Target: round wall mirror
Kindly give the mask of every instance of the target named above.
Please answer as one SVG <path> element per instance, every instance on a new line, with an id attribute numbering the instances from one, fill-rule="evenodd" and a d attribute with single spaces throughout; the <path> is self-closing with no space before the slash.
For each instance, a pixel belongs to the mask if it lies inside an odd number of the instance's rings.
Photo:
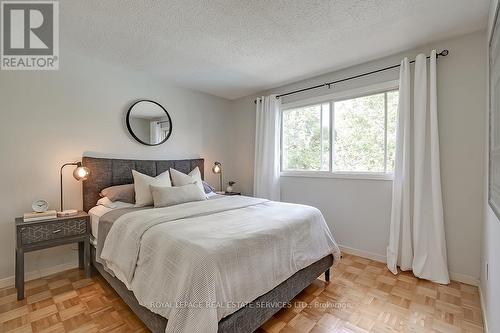
<path id="1" fill-rule="evenodd" d="M 127 127 L 131 135 L 139 142 L 145 145 L 154 146 L 164 143 L 169 137 L 172 131 L 172 122 L 170 116 L 164 107 L 158 103 L 150 100 L 141 100 L 136 102 L 129 108 L 126 119 Z"/>

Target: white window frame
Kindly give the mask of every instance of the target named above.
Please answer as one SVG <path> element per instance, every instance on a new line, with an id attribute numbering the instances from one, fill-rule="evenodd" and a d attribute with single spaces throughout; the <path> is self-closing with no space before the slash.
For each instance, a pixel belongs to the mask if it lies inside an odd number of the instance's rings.
<path id="1" fill-rule="evenodd" d="M 350 99 L 366 96 L 374 94 L 387 92 L 399 89 L 399 80 L 393 80 L 385 82 L 362 87 L 358 88 L 300 100 L 282 104 L 280 114 L 281 119 L 280 138 L 280 163 L 281 177 L 299 177 L 322 178 L 357 179 L 380 180 L 393 180 L 393 173 L 381 172 L 343 172 L 333 171 L 333 164 L 334 144 L 333 140 L 334 124 L 334 115 L 333 104 L 340 101 Z M 330 142 L 329 171 L 283 171 L 283 111 L 303 107 L 320 104 L 330 103 Z M 387 123 L 385 125 L 385 150 L 387 150 Z M 387 112 L 387 104 L 384 111 Z M 387 114 L 384 119 L 387 122 Z M 385 158 L 387 158 L 387 152 L 385 152 Z M 387 161 L 383 164 L 387 167 Z"/>

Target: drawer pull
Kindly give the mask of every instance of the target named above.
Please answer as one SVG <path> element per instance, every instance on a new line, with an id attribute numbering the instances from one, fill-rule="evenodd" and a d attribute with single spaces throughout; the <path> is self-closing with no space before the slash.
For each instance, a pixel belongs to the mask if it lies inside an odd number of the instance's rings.
<path id="1" fill-rule="evenodd" d="M 56 234 L 62 231 L 62 229 L 55 229 L 57 230 L 53 230 L 52 233 L 55 234 Z"/>

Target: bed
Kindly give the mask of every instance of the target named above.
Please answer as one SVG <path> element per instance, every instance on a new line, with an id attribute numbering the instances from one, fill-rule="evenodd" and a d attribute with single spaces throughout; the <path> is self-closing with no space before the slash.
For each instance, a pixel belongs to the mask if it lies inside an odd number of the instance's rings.
<path id="1" fill-rule="evenodd" d="M 334 253 L 328 253 L 292 274 L 275 286 L 258 294 L 253 300 L 239 306 L 229 314 L 222 317 L 216 323 L 216 332 L 252 332 L 258 328 L 318 277 L 325 272 L 325 278 L 329 279 L 329 270 L 339 256 L 338 247 Z M 203 177 L 204 165 L 204 159 L 172 160 L 131 160 L 83 157 L 82 164 L 90 169 L 90 176 L 83 184 L 83 208 L 87 212 L 95 206 L 100 197 L 98 192 L 107 187 L 117 185 L 128 184 L 133 182 L 131 170 L 136 170 L 151 176 L 155 176 L 171 168 L 187 173 L 196 167 L 200 169 Z M 131 287 L 123 277 L 117 278 L 115 274 L 99 260 L 104 240 L 101 236 L 101 225 L 99 225 L 99 238 L 94 244 L 101 240 L 101 247 L 93 246 L 91 252 L 93 266 L 116 291 L 132 310 L 145 324 L 153 332 L 166 332 L 168 320 L 145 305 L 143 296 Z M 267 209 L 272 211 L 278 203 L 258 201 L 256 198 L 242 198 L 236 199 L 222 198 L 218 204 L 224 207 L 230 207 L 218 214 L 234 215 L 234 211 Z M 148 217 L 150 213 L 146 211 L 127 214 L 122 214 L 122 220 L 135 214 L 142 218 Z M 150 237 L 157 237 L 159 229 L 154 232 L 149 232 Z M 116 235 L 112 234 L 108 239 L 107 246 Z M 211 214 L 204 214 L 209 216 L 199 217 L 209 219 Z M 118 237 L 130 234 L 126 232 Z M 205 204 L 207 208 L 213 205 Z"/>

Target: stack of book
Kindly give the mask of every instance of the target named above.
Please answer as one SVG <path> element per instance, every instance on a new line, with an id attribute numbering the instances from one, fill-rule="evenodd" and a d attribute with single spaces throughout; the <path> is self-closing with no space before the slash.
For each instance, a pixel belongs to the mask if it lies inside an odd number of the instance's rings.
<path id="1" fill-rule="evenodd" d="M 24 222 L 38 221 L 54 219 L 57 218 L 57 212 L 54 210 L 49 210 L 47 211 L 38 213 L 38 212 L 25 213 L 23 218 Z"/>

